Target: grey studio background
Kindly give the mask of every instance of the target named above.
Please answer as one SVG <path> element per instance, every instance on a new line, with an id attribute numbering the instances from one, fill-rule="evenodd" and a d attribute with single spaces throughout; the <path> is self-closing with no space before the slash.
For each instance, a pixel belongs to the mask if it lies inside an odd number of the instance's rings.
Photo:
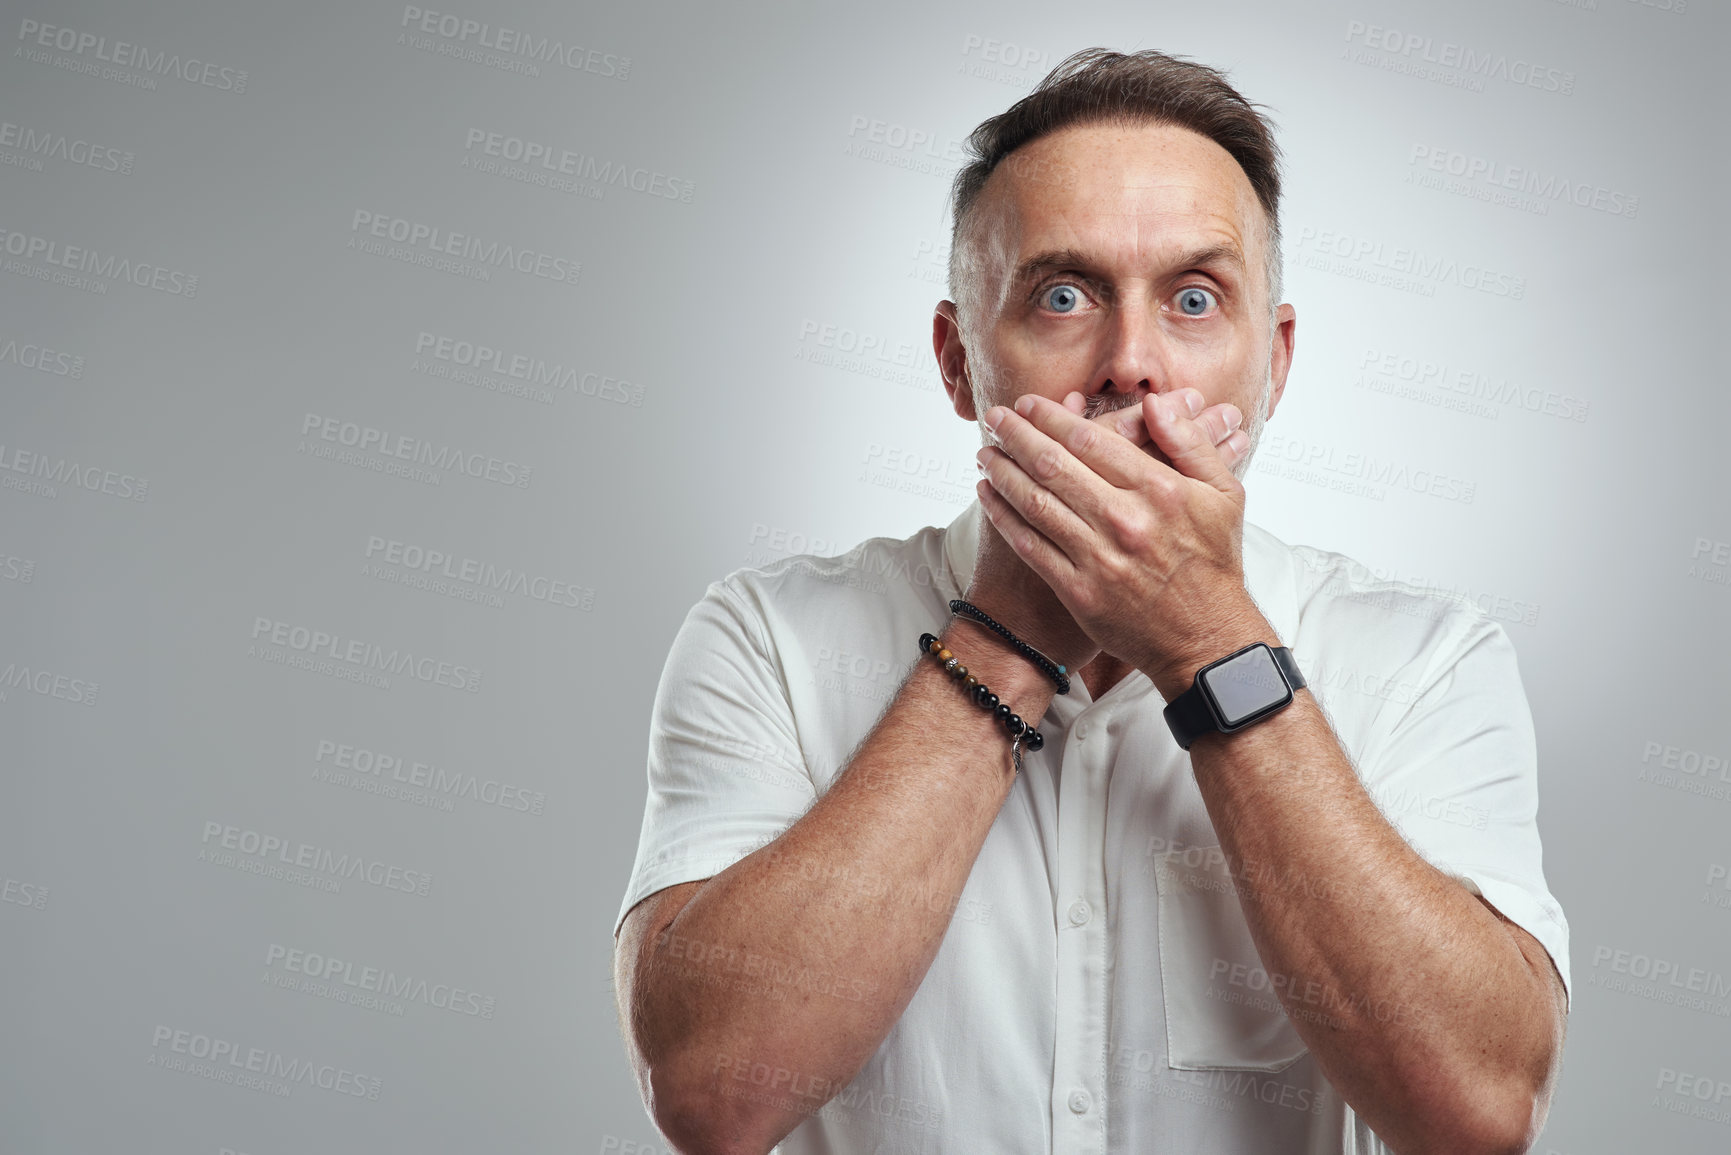
<path id="1" fill-rule="evenodd" d="M 1349 553 L 1375 572 L 1462 593 L 1507 624 L 1538 727 L 1545 870 L 1570 919 L 1575 987 L 1565 1067 L 1540 1152 L 1719 1152 L 1731 1147 L 1731 670 L 1731 515 L 1723 455 L 1725 9 L 1707 0 L 1534 0 L 798 6 L 314 3 L 25 3 L 0 8 L 0 1150 L 24 1153 L 664 1152 L 628 1073 L 613 1017 L 610 934 L 642 819 L 648 711 L 672 634 L 709 582 L 736 568 L 948 523 L 972 498 L 976 431 L 946 408 L 927 337 L 947 258 L 946 196 L 965 135 L 1080 46 L 1161 47 L 1219 66 L 1275 116 L 1287 158 L 1287 296 L 1300 315 L 1295 369 L 1249 480 L 1249 516 L 1284 538 Z M 855 669 L 840 638 L 813 681 L 888 701 L 901 675 Z"/>

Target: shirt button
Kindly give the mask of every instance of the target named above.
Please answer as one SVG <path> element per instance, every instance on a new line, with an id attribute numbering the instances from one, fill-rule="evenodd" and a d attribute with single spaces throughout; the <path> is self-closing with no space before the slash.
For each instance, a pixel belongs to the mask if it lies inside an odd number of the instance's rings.
<path id="1" fill-rule="evenodd" d="M 1068 1099 L 1069 1110 L 1078 1115 L 1085 1114 L 1091 1107 L 1091 1097 L 1086 1090 L 1077 1089 L 1071 1092 Z"/>
<path id="2" fill-rule="evenodd" d="M 1083 900 L 1078 900 L 1069 907 L 1068 916 L 1072 925 L 1079 927 L 1087 923 L 1091 916 L 1091 907 Z"/>
<path id="3" fill-rule="evenodd" d="M 1073 731 L 1075 739 L 1079 742 L 1086 740 L 1090 732 L 1090 727 L 1086 721 L 1080 721 L 1076 723 Z"/>

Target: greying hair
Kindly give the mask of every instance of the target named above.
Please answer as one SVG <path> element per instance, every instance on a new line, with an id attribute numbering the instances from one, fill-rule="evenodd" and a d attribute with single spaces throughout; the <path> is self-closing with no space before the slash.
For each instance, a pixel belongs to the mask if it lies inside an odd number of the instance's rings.
<path id="1" fill-rule="evenodd" d="M 1167 124 L 1188 129 L 1218 143 L 1240 164 L 1264 211 L 1267 223 L 1266 272 L 1271 326 L 1282 293 L 1282 267 L 1279 219 L 1280 153 L 1269 121 L 1228 83 L 1223 72 L 1189 60 L 1152 50 L 1127 54 L 1091 47 L 1064 59 L 1027 95 L 1004 112 L 981 123 L 967 139 L 971 159 L 955 176 L 951 197 L 953 219 L 949 269 L 949 291 L 966 325 L 972 323 L 974 259 L 966 254 L 972 210 L 990 175 L 1018 149 L 1055 131 L 1075 125 L 1109 121 Z"/>

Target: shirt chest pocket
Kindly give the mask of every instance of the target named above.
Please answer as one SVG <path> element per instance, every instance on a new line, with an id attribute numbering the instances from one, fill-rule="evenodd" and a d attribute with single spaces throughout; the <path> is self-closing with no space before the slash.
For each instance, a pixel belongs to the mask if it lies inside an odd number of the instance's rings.
<path id="1" fill-rule="evenodd" d="M 1306 1054 L 1306 1046 L 1281 1007 L 1277 993 L 1258 956 L 1222 852 L 1217 846 L 1164 852 L 1156 858 L 1159 946 L 1170 1067 L 1181 1069 L 1221 1069 L 1266 1072 L 1281 1071 Z"/>

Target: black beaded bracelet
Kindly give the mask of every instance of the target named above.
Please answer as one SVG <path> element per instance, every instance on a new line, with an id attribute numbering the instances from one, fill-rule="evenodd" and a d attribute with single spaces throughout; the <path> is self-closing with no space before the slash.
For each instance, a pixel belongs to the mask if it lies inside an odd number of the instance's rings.
<path id="1" fill-rule="evenodd" d="M 949 606 L 953 614 L 964 617 L 988 627 L 1006 639 L 1018 652 L 1048 675 L 1054 682 L 1060 695 L 1068 694 L 1070 686 L 1066 666 L 1054 662 L 1032 646 L 1018 638 L 1005 627 L 965 600 L 957 599 L 950 601 Z"/>
<path id="2" fill-rule="evenodd" d="M 961 683 L 973 701 L 982 709 L 990 712 L 1005 728 L 1011 739 L 1012 762 L 1016 773 L 1021 771 L 1021 747 L 1025 744 L 1030 751 L 1039 751 L 1044 745 L 1043 734 L 1016 714 L 981 682 L 930 632 L 920 634 L 919 644 L 922 652 L 931 654 L 944 670 Z"/>

